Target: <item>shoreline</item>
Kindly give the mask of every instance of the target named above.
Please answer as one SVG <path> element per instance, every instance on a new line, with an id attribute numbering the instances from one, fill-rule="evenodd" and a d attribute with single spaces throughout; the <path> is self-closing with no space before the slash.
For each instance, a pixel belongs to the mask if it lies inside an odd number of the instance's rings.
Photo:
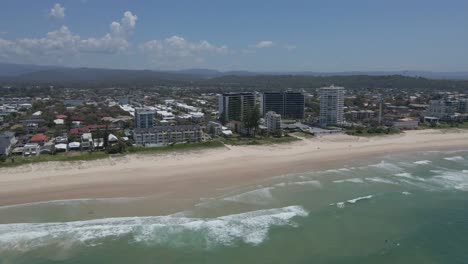
<path id="1" fill-rule="evenodd" d="M 281 175 L 317 170 L 336 168 L 350 162 L 368 159 L 378 159 L 390 154 L 402 154 L 421 151 L 443 151 L 468 149 L 468 130 L 416 130 L 401 134 L 375 138 L 336 135 L 326 136 L 285 144 L 262 146 L 234 146 L 177 153 L 153 154 L 135 154 L 102 160 L 71 162 L 47 162 L 0 169 L 0 206 L 15 205 L 56 200 L 130 197 L 153 196 L 158 197 L 158 202 L 154 206 L 160 208 L 161 213 L 168 213 L 184 209 L 197 203 L 200 198 L 221 193 L 223 189 L 251 185 Z"/>

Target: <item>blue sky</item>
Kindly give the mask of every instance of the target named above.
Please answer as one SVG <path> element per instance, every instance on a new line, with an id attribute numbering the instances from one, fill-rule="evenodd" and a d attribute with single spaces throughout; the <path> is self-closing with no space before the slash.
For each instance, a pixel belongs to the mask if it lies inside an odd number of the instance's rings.
<path id="1" fill-rule="evenodd" d="M 167 70 L 193 68 L 206 68 L 222 70 L 289 71 L 427 70 L 434 71 L 468 71 L 468 0 L 355 0 L 263 1 L 245 0 L 227 1 L 219 0 L 149 1 L 127 0 L 65 0 L 61 1 L 35 0 L 3 0 L 0 4 L 0 62 L 27 63 L 73 66 Z"/>

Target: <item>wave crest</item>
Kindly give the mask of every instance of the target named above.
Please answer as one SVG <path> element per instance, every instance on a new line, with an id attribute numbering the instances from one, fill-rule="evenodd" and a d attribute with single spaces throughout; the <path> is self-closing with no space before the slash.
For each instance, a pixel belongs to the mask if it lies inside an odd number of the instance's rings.
<path id="1" fill-rule="evenodd" d="M 215 245 L 223 245 L 228 246 L 239 240 L 252 245 L 261 244 L 266 238 L 271 226 L 297 226 L 291 219 L 297 216 L 306 217 L 309 213 L 299 206 L 289 206 L 281 208 L 261 210 L 207 219 L 167 216 L 108 218 L 74 222 L 6 224 L 0 225 L 0 253 L 4 251 L 28 251 L 35 248 L 53 245 L 67 245 L 75 243 L 80 243 L 86 246 L 98 245 L 104 239 L 117 239 L 128 235 L 131 241 L 152 244 L 158 244 L 170 246 L 194 246 L 201 245 L 208 248 Z"/>

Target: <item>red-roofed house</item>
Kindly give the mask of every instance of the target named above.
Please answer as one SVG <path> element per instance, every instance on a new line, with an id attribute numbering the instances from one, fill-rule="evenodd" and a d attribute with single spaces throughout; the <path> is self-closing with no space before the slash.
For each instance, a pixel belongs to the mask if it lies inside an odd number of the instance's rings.
<path id="1" fill-rule="evenodd" d="M 56 119 L 65 119 L 69 118 L 65 115 L 64 115 L 60 114 L 62 115 L 58 115 L 57 114 Z"/>
<path id="2" fill-rule="evenodd" d="M 42 134 L 38 134 L 34 135 L 30 140 L 30 143 L 36 143 L 40 145 L 44 145 L 44 144 L 48 139 L 48 137 L 46 135 Z"/>

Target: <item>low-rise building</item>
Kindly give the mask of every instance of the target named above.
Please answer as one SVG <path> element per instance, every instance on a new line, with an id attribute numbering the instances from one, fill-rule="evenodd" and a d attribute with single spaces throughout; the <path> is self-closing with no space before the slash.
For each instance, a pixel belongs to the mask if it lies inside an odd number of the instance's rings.
<path id="1" fill-rule="evenodd" d="M 359 111 L 354 110 L 353 111 L 349 111 L 345 113 L 345 115 L 346 119 L 351 120 L 364 120 L 374 118 L 375 114 L 375 111 L 369 110 L 357 110 Z"/>
<path id="2" fill-rule="evenodd" d="M 211 134 L 212 135 L 221 135 L 222 129 L 222 124 L 217 122 L 211 121 L 209 121 L 207 125 L 207 132 Z"/>
<path id="3" fill-rule="evenodd" d="M 140 128 L 134 129 L 133 133 L 133 137 L 135 144 L 143 146 L 164 146 L 169 144 L 187 142 L 200 142 L 203 137 L 203 133 L 201 127 L 197 125 L 180 125 L 178 126 L 159 126 L 152 128 Z"/>
<path id="4" fill-rule="evenodd" d="M 90 133 L 83 133 L 81 137 L 81 147 L 84 149 L 88 149 L 93 147 L 93 141 L 92 134 Z"/>
<path id="5" fill-rule="evenodd" d="M 393 127 L 402 130 L 408 130 L 417 129 L 419 126 L 419 121 L 415 119 L 409 118 L 404 118 L 393 122 Z"/>
<path id="6" fill-rule="evenodd" d="M 173 113 L 166 110 L 160 110 L 156 112 L 156 115 L 162 119 L 163 120 L 174 120 L 175 118 L 174 114 Z"/>
<path id="7" fill-rule="evenodd" d="M 5 132 L 1 134 L 0 135 L 0 156 L 7 156 L 10 154 L 12 147 L 16 144 L 16 140 L 15 136 L 13 132 Z"/>
<path id="8" fill-rule="evenodd" d="M 38 156 L 40 153 L 40 145 L 36 143 L 29 143 L 25 145 L 23 149 L 23 156 Z"/>
<path id="9" fill-rule="evenodd" d="M 118 116 L 116 117 L 103 117 L 101 120 L 105 122 L 109 122 L 111 128 L 120 129 L 122 129 L 126 127 L 129 122 L 134 118 L 130 116 Z"/>

